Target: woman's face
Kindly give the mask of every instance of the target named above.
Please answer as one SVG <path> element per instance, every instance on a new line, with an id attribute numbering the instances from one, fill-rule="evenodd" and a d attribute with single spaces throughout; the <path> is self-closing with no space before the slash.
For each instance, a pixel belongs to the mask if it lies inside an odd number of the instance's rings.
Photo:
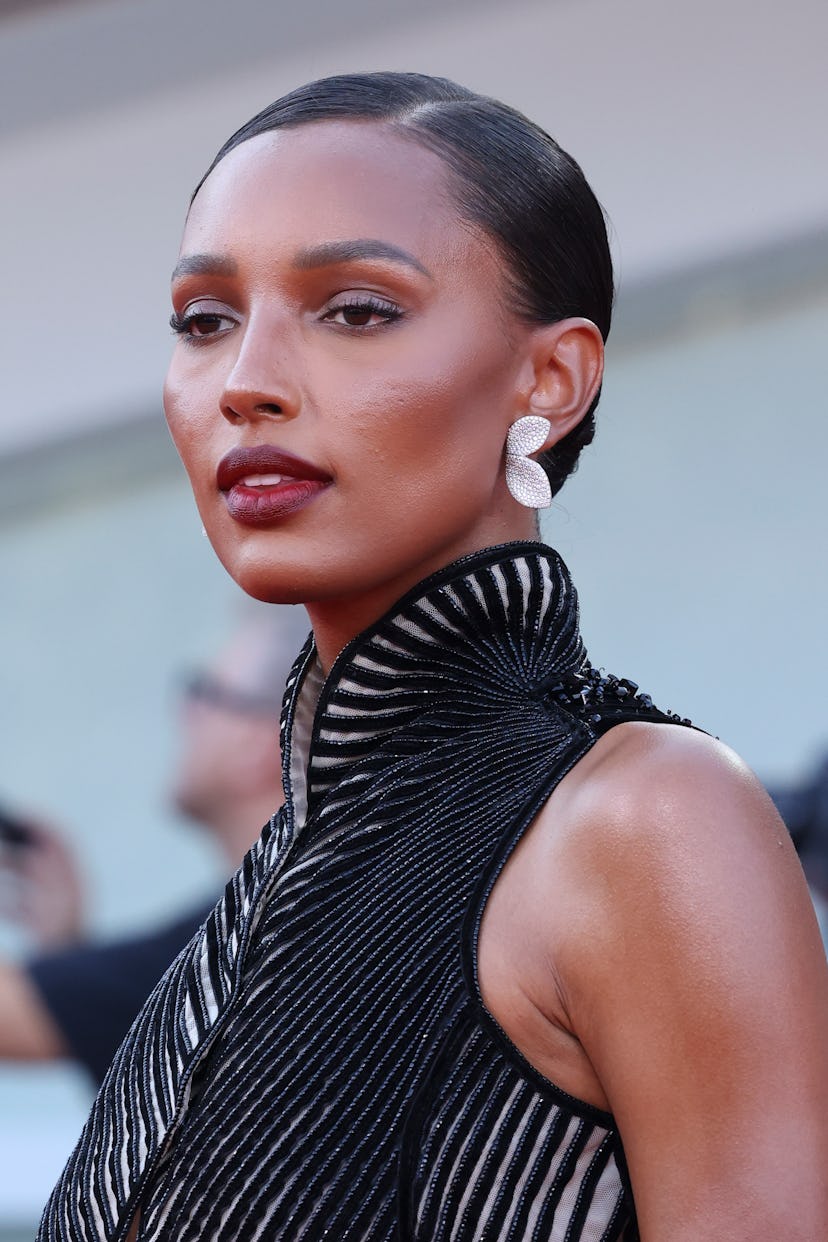
<path id="1" fill-rule="evenodd" d="M 507 539 L 533 537 L 534 515 L 510 499 L 503 478 L 503 447 L 508 426 L 524 412 L 531 370 L 526 345 L 531 331 L 509 309 L 508 282 L 495 244 L 460 218 L 453 205 L 444 166 L 435 155 L 378 123 L 322 122 L 258 136 L 235 149 L 212 171 L 190 210 L 173 285 L 174 314 L 180 331 L 165 386 L 165 407 L 172 435 L 189 474 L 202 520 L 223 565 L 247 592 L 270 602 L 375 599 L 378 614 L 424 575 L 467 552 Z"/>

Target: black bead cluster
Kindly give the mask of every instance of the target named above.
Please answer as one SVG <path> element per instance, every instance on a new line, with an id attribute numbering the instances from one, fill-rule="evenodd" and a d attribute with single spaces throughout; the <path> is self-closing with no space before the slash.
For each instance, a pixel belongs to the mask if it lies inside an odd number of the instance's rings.
<path id="1" fill-rule="evenodd" d="M 691 725 L 690 720 L 670 711 L 663 711 L 655 707 L 650 696 L 640 691 L 637 684 L 628 679 L 617 677 L 586 663 L 580 670 L 568 674 L 554 685 L 547 688 L 547 696 L 570 712 L 574 710 L 591 724 L 599 724 L 604 720 L 624 716 L 649 715 L 684 725 Z"/>

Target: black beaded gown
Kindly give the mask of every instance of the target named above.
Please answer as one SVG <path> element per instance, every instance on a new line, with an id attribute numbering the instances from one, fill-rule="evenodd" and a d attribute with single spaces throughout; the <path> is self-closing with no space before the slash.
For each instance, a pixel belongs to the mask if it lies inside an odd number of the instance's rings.
<path id="1" fill-rule="evenodd" d="M 428 579 L 341 653 L 324 684 L 310 639 L 293 668 L 282 713 L 286 804 L 269 822 L 213 913 L 157 986 L 112 1064 L 82 1136 L 44 1212 L 40 1241 L 123 1239 L 140 1206 L 140 1239 L 169 1242 L 333 1239 L 351 1242 L 612 1242 L 637 1238 L 634 1206 L 614 1117 L 567 1094 L 532 1068 L 486 1011 L 478 987 L 476 945 L 484 903 L 506 859 L 558 782 L 609 727 L 630 719 L 688 724 L 657 710 L 632 682 L 602 675 L 589 662 L 579 635 L 577 600 L 558 554 L 536 542 L 498 547 L 467 557 Z"/>

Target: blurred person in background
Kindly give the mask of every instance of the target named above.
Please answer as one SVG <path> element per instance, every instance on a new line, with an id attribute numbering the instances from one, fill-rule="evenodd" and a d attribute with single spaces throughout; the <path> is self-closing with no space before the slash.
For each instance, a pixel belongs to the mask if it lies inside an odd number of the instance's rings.
<path id="1" fill-rule="evenodd" d="M 828 755 L 824 755 L 807 779 L 788 786 L 771 786 L 769 792 L 793 839 L 809 884 L 824 942 L 828 951 Z"/>
<path id="2" fill-rule="evenodd" d="M 33 1061 L 70 1058 L 80 1062 L 99 1083 L 114 1053 L 147 996 L 174 958 L 198 929 L 215 901 L 209 898 L 159 928 L 125 938 L 98 940 L 85 938 L 87 915 L 79 864 L 63 833 L 51 824 L 7 817 L 0 850 L 2 913 L 24 927 L 38 952 L 23 962 L 0 961 L 0 1058 Z M 233 872 L 283 799 L 277 726 L 286 676 L 307 630 L 304 611 L 273 607 L 247 616 L 211 664 L 184 680 L 179 751 L 169 794 L 176 810 L 209 834 L 221 851 L 228 873 Z"/>

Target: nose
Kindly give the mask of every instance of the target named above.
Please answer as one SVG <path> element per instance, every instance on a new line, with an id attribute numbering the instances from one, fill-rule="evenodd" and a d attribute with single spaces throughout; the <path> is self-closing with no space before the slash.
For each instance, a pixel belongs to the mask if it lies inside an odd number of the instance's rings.
<path id="1" fill-rule="evenodd" d="M 299 411 L 301 400 L 298 385 L 289 378 L 285 355 L 288 351 L 283 335 L 272 324 L 269 328 L 250 320 L 241 339 L 240 347 L 226 379 L 220 400 L 221 413 L 231 424 L 264 418 L 287 419 L 295 417 Z"/>

